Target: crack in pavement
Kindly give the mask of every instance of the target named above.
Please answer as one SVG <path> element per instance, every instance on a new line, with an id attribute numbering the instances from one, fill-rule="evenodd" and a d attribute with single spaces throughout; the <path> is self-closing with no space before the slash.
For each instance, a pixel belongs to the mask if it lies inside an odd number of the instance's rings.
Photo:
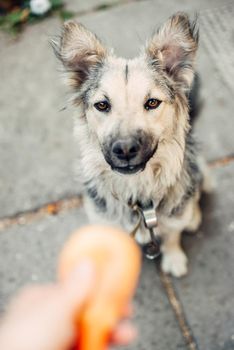
<path id="1" fill-rule="evenodd" d="M 105 1 L 101 4 L 85 10 L 72 11 L 71 10 L 73 18 L 74 17 L 78 16 L 77 17 L 86 15 L 101 11 L 109 10 L 110 9 L 123 5 L 136 2 L 145 1 L 143 0 L 116 0 L 118 1 L 113 1 L 113 3 L 105 3 Z"/>
<path id="2" fill-rule="evenodd" d="M 27 224 L 36 220 L 38 220 L 48 215 L 56 215 L 62 212 L 81 207 L 83 202 L 81 196 L 73 196 L 75 197 L 65 198 L 54 202 L 48 203 L 38 208 L 15 214 L 13 216 L 0 219 L 0 232 L 8 228 L 13 225 L 22 225 Z"/>
<path id="3" fill-rule="evenodd" d="M 234 161 L 234 154 L 231 154 L 225 157 L 222 157 L 208 162 L 208 164 L 211 169 L 227 165 Z"/>
<path id="4" fill-rule="evenodd" d="M 171 278 L 162 271 L 163 270 L 158 269 L 159 276 L 164 289 L 168 298 L 170 305 L 173 310 L 179 325 L 182 335 L 189 350 L 199 350 L 199 348 L 197 342 L 189 325 L 184 311 L 181 303 L 177 295 L 174 287 Z"/>

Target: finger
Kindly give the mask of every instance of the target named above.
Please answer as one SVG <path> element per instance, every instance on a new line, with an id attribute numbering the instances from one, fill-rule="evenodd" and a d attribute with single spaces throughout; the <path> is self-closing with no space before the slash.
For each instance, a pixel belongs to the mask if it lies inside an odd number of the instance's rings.
<path id="1" fill-rule="evenodd" d="M 111 342 L 115 344 L 122 345 L 126 345 L 135 340 L 137 336 L 137 332 L 135 328 L 132 324 L 127 321 L 124 321 L 120 323 L 114 331 L 111 337 Z"/>
<path id="2" fill-rule="evenodd" d="M 29 310 L 34 306 L 41 302 L 41 300 L 45 300 L 49 298 L 55 294 L 58 287 L 57 285 L 50 284 L 43 286 L 39 285 L 31 286 L 23 288 L 11 302 L 8 307 L 7 310 L 9 314 L 15 313 L 19 314 L 20 312 L 25 313 Z"/>

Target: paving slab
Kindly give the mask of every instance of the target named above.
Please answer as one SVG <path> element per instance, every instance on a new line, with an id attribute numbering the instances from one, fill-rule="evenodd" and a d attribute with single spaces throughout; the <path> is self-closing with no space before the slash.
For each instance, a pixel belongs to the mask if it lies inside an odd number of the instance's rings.
<path id="1" fill-rule="evenodd" d="M 1 252 L 0 257 L 0 309 L 3 310 L 8 300 L 23 286 L 30 283 L 44 283 L 55 279 L 56 263 L 59 251 L 70 233 L 78 227 L 87 223 L 87 219 L 84 210 L 74 209 L 68 212 L 64 212 L 54 216 L 49 215 L 40 220 L 36 220 L 27 225 L 15 225 L 5 231 L 0 232 L 0 248 Z"/>
<path id="2" fill-rule="evenodd" d="M 214 173 L 216 177 L 217 187 L 213 195 L 203 200 L 203 223 L 199 231 L 196 236 L 188 236 L 184 237 L 184 243 L 190 262 L 190 270 L 188 276 L 180 280 L 175 280 L 175 284 L 191 327 L 196 338 L 200 349 L 208 350 L 229 350 L 234 349 L 234 256 L 233 252 L 234 246 L 234 218 L 233 214 L 234 202 L 234 183 L 233 179 L 234 169 L 234 163 L 229 165 L 215 170 Z"/>
<path id="3" fill-rule="evenodd" d="M 4 310 L 10 298 L 23 286 L 30 283 L 43 283 L 55 280 L 56 263 L 59 251 L 67 238 L 70 232 L 86 223 L 87 219 L 82 208 L 61 213 L 56 216 L 47 216 L 40 220 L 22 226 L 16 225 L 3 232 L 0 233 L 0 279 L 1 283 L 0 290 L 0 311 Z M 157 347 L 161 350 L 173 350 L 177 349 L 186 350 L 183 340 L 165 295 L 162 289 L 158 275 L 154 264 L 146 261 L 143 265 L 142 273 L 138 290 L 134 301 L 135 315 L 135 322 L 139 330 L 140 335 L 137 341 L 126 349 L 142 349 L 153 350 Z"/>
<path id="4" fill-rule="evenodd" d="M 58 199 L 80 191 L 74 186 L 72 167 L 73 161 L 72 122 L 72 113 L 67 111 L 60 111 L 66 104 L 66 97 L 53 53 L 48 41 L 50 36 L 59 25 L 59 21 L 55 19 L 50 19 L 37 25 L 28 27 L 15 43 L 8 37 L 0 36 L 1 55 L 0 59 L 1 65 L 0 75 L 1 85 L 0 103 L 1 107 L 0 118 L 0 217 L 9 215 L 36 207 L 46 202 Z"/>
<path id="5" fill-rule="evenodd" d="M 170 0 L 166 1 L 162 0 L 147 0 L 143 1 L 134 1 L 102 11 L 95 12 L 75 18 L 79 21 L 83 23 L 96 33 L 104 42 L 115 49 L 118 54 L 129 58 L 133 57 L 139 53 L 140 45 L 144 45 L 146 40 L 158 26 L 164 22 L 169 16 L 178 11 L 184 11 L 194 15 L 198 12 L 199 14 L 205 12 L 210 11 L 210 9 L 224 7 L 230 4 L 230 0 L 215 0 L 211 1 L 207 0 L 190 1 L 182 0 Z"/>
<path id="6" fill-rule="evenodd" d="M 203 107 L 197 120 L 195 129 L 199 140 L 201 140 L 201 147 L 206 159 L 213 160 L 229 154 L 234 154 L 234 145 L 232 136 L 234 133 L 234 123 L 232 123 L 232 118 L 234 107 L 234 100 L 232 97 L 234 93 L 234 49 L 233 45 L 234 25 L 233 19 L 234 11 L 234 4 L 230 5 L 224 5 L 217 8 L 213 8 L 203 11 L 200 16 L 201 36 L 201 48 L 198 54 L 198 69 L 200 73 L 201 81 L 201 96 Z"/>
<path id="7" fill-rule="evenodd" d="M 134 302 L 135 317 L 134 320 L 139 331 L 139 336 L 136 343 L 126 348 L 126 350 L 156 350 L 154 349 L 163 350 L 186 350 L 185 342 L 181 334 L 173 313 L 161 284 L 154 262 L 152 261 L 145 260 L 143 266 L 139 287 L 136 294 Z"/>
<path id="8" fill-rule="evenodd" d="M 0 96 L 1 109 L 0 114 L 0 161 L 2 165 L 0 169 L 0 217 L 12 215 L 17 212 L 37 207 L 47 202 L 59 199 L 80 192 L 80 187 L 74 180 L 73 172 L 74 150 L 72 139 L 72 111 L 68 110 L 59 112 L 64 106 L 67 97 L 57 70 L 57 64 L 51 49 L 48 44 L 48 37 L 59 32 L 60 22 L 56 17 L 32 26 L 28 26 L 17 42 L 10 42 L 4 35 L 0 35 L 0 44 L 3 48 L 0 60 L 1 65 L 0 78 L 3 86 Z M 109 45 L 114 47 L 119 55 L 130 57 L 134 56 L 156 26 L 174 12 L 181 10 L 192 12 L 199 10 L 204 14 L 204 18 L 212 18 L 212 26 L 207 28 L 211 30 L 215 25 L 215 16 L 212 8 L 226 7 L 229 1 L 215 0 L 211 2 L 202 0 L 189 2 L 184 0 L 166 1 L 161 0 L 132 2 L 102 11 L 94 12 L 77 19 L 93 30 Z M 202 38 L 203 27 L 201 27 L 201 44 L 199 64 L 199 69 L 202 80 L 202 97 L 204 101 L 204 107 L 197 122 L 196 129 L 198 136 L 202 143 L 202 148 L 207 159 L 215 159 L 234 152 L 232 112 L 234 101 L 222 78 L 222 73 L 217 67 L 217 62 L 213 59 L 215 55 L 208 50 Z M 228 43 L 233 36 L 228 35 Z M 220 28 L 217 35 L 220 39 Z M 230 55 L 232 50 L 230 45 L 229 50 Z"/>

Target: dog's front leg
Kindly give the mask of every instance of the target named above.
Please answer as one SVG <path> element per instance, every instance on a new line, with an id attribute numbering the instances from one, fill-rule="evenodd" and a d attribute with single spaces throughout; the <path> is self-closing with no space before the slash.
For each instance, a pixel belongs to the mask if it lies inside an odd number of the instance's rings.
<path id="1" fill-rule="evenodd" d="M 199 197 L 199 193 L 196 193 L 186 204 L 182 212 L 182 213 L 172 216 L 161 216 L 159 222 L 159 226 L 163 241 L 162 250 L 163 255 L 162 260 L 162 268 L 164 272 L 169 273 L 176 277 L 181 277 L 187 273 L 187 262 L 188 260 L 180 245 L 181 238 L 181 234 L 185 229 L 195 231 L 199 226 L 201 222 L 201 212 L 198 203 Z"/>
<path id="2" fill-rule="evenodd" d="M 187 273 L 187 258 L 180 245 L 181 233 L 180 231 L 171 231 L 169 232 L 163 232 L 162 235 L 163 240 L 162 249 L 162 257 L 161 266 L 162 270 L 166 273 L 168 273 L 176 277 L 181 277 Z"/>

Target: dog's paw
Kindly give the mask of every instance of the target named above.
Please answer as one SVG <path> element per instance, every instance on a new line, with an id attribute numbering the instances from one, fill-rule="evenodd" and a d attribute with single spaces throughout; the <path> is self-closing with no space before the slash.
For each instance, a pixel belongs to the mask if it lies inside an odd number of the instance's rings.
<path id="1" fill-rule="evenodd" d="M 187 274 L 188 269 L 187 266 L 187 258 L 183 251 L 181 250 L 173 250 L 175 251 L 166 252 L 163 254 L 161 266 L 162 270 L 166 273 L 170 274 L 175 277 L 181 277 Z"/>

